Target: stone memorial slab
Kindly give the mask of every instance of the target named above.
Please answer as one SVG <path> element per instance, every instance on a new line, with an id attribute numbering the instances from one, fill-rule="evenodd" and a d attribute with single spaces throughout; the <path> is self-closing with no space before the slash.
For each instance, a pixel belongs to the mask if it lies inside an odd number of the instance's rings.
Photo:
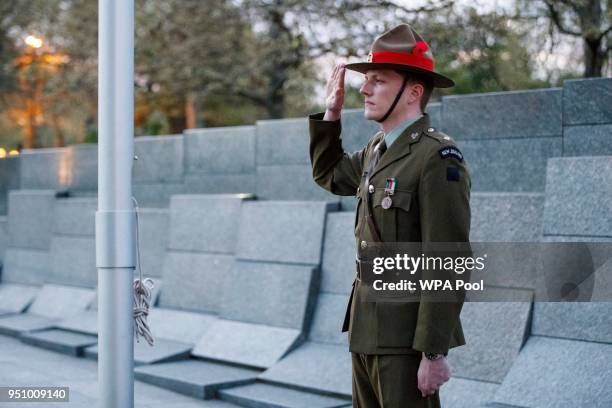
<path id="1" fill-rule="evenodd" d="M 341 331 L 345 313 L 349 297 L 348 295 L 343 295 L 324 293 L 319 293 L 318 300 L 315 310 L 311 329 L 309 339 L 313 341 L 332 344 L 343 345 L 348 345 L 347 333 Z"/>
<path id="2" fill-rule="evenodd" d="M 8 192 L 11 190 L 16 190 L 20 188 L 20 170 L 21 156 L 8 156 L 0 161 L 0 214 L 4 215 L 7 214 L 8 198 Z"/>
<path id="3" fill-rule="evenodd" d="M 515 302 L 465 302 L 461 312 L 461 318 L 467 345 L 451 349 L 448 357 L 454 373 L 459 377 L 485 381 L 501 383 L 505 376 L 516 359 L 529 333 L 530 315 L 532 305 L 531 301 L 533 296 L 531 292 L 509 289 L 498 289 L 488 288 L 489 294 L 499 293 L 500 298 L 506 298 L 512 295 L 524 300 Z M 515 292 L 513 294 L 503 292 Z"/>
<path id="4" fill-rule="evenodd" d="M 609 380 L 612 375 L 612 345 L 580 341 L 531 336 L 500 387 L 497 391 L 492 402 L 509 406 L 553 408 L 586 406 L 593 407 L 608 407 L 612 405 L 612 389 L 609 385 Z"/>
<path id="5" fill-rule="evenodd" d="M 52 318 L 65 318 L 69 316 L 85 309 L 90 305 L 95 296 L 95 291 L 91 289 L 45 284 L 28 310 L 28 314 L 35 314 L 41 316 Z"/>
<path id="6" fill-rule="evenodd" d="M 185 185 L 181 182 L 166 182 L 162 183 L 134 183 L 132 187 L 133 195 L 137 201 L 140 208 L 168 208 L 170 197 L 176 194 L 183 194 L 187 191 Z"/>
<path id="7" fill-rule="evenodd" d="M 86 287 L 95 288 L 97 281 L 96 255 L 95 240 L 95 236 L 71 236 L 58 234 L 53 236 L 49 250 L 50 266 L 50 270 L 45 279 L 49 282 L 64 285 L 76 285 Z"/>
<path id="8" fill-rule="evenodd" d="M 612 125 L 607 124 L 605 125 L 595 125 L 569 126 L 564 128 L 563 143 L 563 156 L 608 156 L 612 155 Z"/>
<path id="9" fill-rule="evenodd" d="M 290 118 L 288 119 L 266 120 L 257 121 L 256 130 L 256 150 L 257 154 L 256 159 L 257 166 L 281 165 L 310 164 L 309 147 L 309 139 L 308 118 Z"/>
<path id="10" fill-rule="evenodd" d="M 155 364 L 172 361 L 188 359 L 193 346 L 192 344 L 183 343 L 170 340 L 160 339 L 155 340 L 154 346 L 149 346 L 145 339 L 140 338 L 138 342 L 135 338 L 134 341 L 134 362 L 135 366 Z M 84 356 L 90 359 L 97 360 L 99 351 L 98 345 L 91 345 L 85 348 L 84 352 Z"/>
<path id="11" fill-rule="evenodd" d="M 94 336 L 80 333 L 76 333 L 58 329 L 51 329 L 32 332 L 21 333 L 19 337 L 22 342 L 38 347 L 47 349 L 77 357 L 83 356 L 85 348 L 97 343 L 97 336 Z"/>
<path id="12" fill-rule="evenodd" d="M 185 187 L 185 192 L 192 194 L 241 194 L 254 193 L 256 190 L 256 179 L 255 170 L 253 173 L 249 173 L 232 175 L 226 175 L 206 174 L 204 177 L 199 174 L 186 174 L 184 183 Z"/>
<path id="13" fill-rule="evenodd" d="M 22 333 L 31 331 L 47 329 L 54 327 L 55 325 L 60 319 L 26 313 L 19 314 L 13 314 L 0 317 L 0 334 L 17 337 Z"/>
<path id="14" fill-rule="evenodd" d="M 589 157 L 555 158 L 548 161 L 546 177 L 546 198 L 544 206 L 544 235 L 573 235 L 597 237 L 612 237 L 612 182 L 612 157 L 607 156 Z"/>
<path id="15" fill-rule="evenodd" d="M 197 313 L 156 307 L 150 309 L 148 319 L 150 328 L 154 338 L 169 340 L 195 345 L 201 338 L 212 326 L 217 321 L 217 317 L 209 314 Z"/>
<path id="16" fill-rule="evenodd" d="M 60 329 L 77 333 L 84 334 L 97 335 L 98 331 L 98 315 L 96 309 L 89 309 L 81 311 L 74 315 L 60 321 L 54 326 Z M 97 304 L 97 301 L 92 302 Z"/>
<path id="17" fill-rule="evenodd" d="M 340 201 L 339 197 L 331 194 L 315 183 L 312 177 L 312 169 L 311 165 L 299 165 L 279 165 L 257 166 L 256 177 L 256 194 L 259 199 L 270 200 L 315 200 L 319 201 L 323 200 L 336 203 Z"/>
<path id="18" fill-rule="evenodd" d="M 472 192 L 491 192 L 495 191 L 516 192 L 542 192 L 545 188 L 547 159 L 562 155 L 562 137 L 558 137 L 509 139 L 486 139 L 460 140 L 457 144 L 464 156 L 471 175 Z"/>
<path id="19" fill-rule="evenodd" d="M 0 315 L 12 313 L 21 313 L 30 305 L 38 293 L 40 288 L 36 286 L 8 283 L 2 282 L 0 285 Z"/>
<path id="20" fill-rule="evenodd" d="M 561 137 L 562 131 L 562 90 L 557 88 L 524 91 L 496 92 L 477 94 L 443 96 L 442 120 L 444 131 L 456 140 L 481 139 Z"/>
<path id="21" fill-rule="evenodd" d="M 321 257 L 321 245 L 327 211 L 334 208 L 324 202 L 293 201 L 289 202 L 273 201 L 264 202 L 253 201 L 243 203 L 236 254 L 239 259 L 246 260 L 298 263 L 315 265 L 320 263 Z"/>
<path id="22" fill-rule="evenodd" d="M 219 391 L 219 397 L 223 400 L 235 403 L 241 406 L 254 406 L 279 407 L 288 408 L 292 407 L 309 408 L 326 408 L 347 407 L 351 405 L 350 399 L 342 399 L 325 395 L 321 395 L 259 382 L 257 383 L 223 389 Z"/>
<path id="23" fill-rule="evenodd" d="M 307 316 L 307 311 L 313 306 L 315 293 L 313 286 L 314 268 L 310 266 L 237 261 L 224 278 L 221 302 L 219 314 L 221 318 L 251 323 L 302 330 Z"/>
<path id="24" fill-rule="evenodd" d="M 95 237 L 95 216 L 97 208 L 97 198 L 91 198 L 79 197 L 77 198 L 59 198 L 55 200 L 55 204 L 53 208 L 53 233 L 57 234 L 73 236 L 86 236 Z"/>
<path id="25" fill-rule="evenodd" d="M 355 214 L 351 212 L 335 212 L 327 215 L 323 248 L 321 284 L 320 290 L 325 292 L 343 294 L 350 294 L 352 283 L 355 277 L 355 266 L 356 252 L 354 231 L 355 225 Z"/>
<path id="26" fill-rule="evenodd" d="M 165 307 L 211 313 L 217 313 L 220 306 L 221 289 L 224 277 L 231 269 L 234 259 L 232 255 L 218 254 L 211 254 L 191 252 L 167 251 L 163 267 L 164 289 L 160 294 L 159 305 Z"/>
<path id="27" fill-rule="evenodd" d="M 134 153 L 138 156 L 138 160 L 133 162 L 133 178 L 135 183 L 154 183 L 177 182 L 182 181 L 184 161 L 184 135 L 161 135 L 159 136 L 139 136 L 134 139 Z"/>
<path id="28" fill-rule="evenodd" d="M 9 247 L 39 250 L 44 250 L 48 249 L 52 232 L 52 218 L 48 215 L 53 213 L 55 198 L 55 192 L 51 190 L 10 190 L 8 198 L 8 221 Z"/>
<path id="29" fill-rule="evenodd" d="M 590 78 L 586 79 L 565 80 L 563 84 L 563 125 L 569 125 L 611 123 L 612 123 L 612 79 L 608 78 Z"/>
<path id="30" fill-rule="evenodd" d="M 217 392 L 221 389 L 250 383 L 254 381 L 258 371 L 239 367 L 191 359 L 191 360 L 136 367 L 134 373 L 135 379 L 199 399 L 209 399 L 214 398 Z"/>
<path id="31" fill-rule="evenodd" d="M 350 153 L 363 149 L 369 141 L 380 129 L 380 125 L 376 122 L 365 119 L 363 109 L 346 109 L 348 110 L 343 110 L 341 118 L 342 130 L 341 134 L 342 138 L 342 145 L 345 152 Z"/>
<path id="32" fill-rule="evenodd" d="M 139 208 L 138 220 L 139 228 L 138 234 L 140 250 L 140 258 L 142 273 L 148 277 L 154 277 L 161 278 L 168 239 L 168 233 L 160 233 L 160 231 L 168 231 L 169 213 L 168 209 L 148 208 Z M 136 259 L 137 265 L 136 272 L 138 272 L 138 256 Z"/>
<path id="33" fill-rule="evenodd" d="M 2 281 L 7 282 L 36 285 L 39 285 L 47 279 L 49 274 L 49 254 L 48 250 L 34 250 L 8 247 L 5 251 L 4 255 L 2 273 Z"/>
<path id="34" fill-rule="evenodd" d="M 222 175 L 255 173 L 255 126 L 237 126 L 235 127 L 224 127 L 205 129 L 198 129 L 186 130 L 184 142 L 185 148 L 185 174 L 211 174 Z"/>
<path id="35" fill-rule="evenodd" d="M 538 242 L 542 233 L 542 224 L 544 200 L 544 195 L 540 193 L 486 193 L 473 193 L 470 198 L 471 218 L 470 241 L 483 242 Z"/>
<path id="36" fill-rule="evenodd" d="M 19 157 L 20 165 L 20 189 L 44 189 L 59 190 L 69 188 L 73 178 L 71 161 L 67 154 L 67 148 L 39 148 L 35 149 L 23 149 L 20 153 Z"/>
<path id="37" fill-rule="evenodd" d="M 323 392 L 338 396 L 350 397 L 352 384 L 351 375 L 351 358 L 346 345 L 335 345 L 311 342 L 306 342 L 263 373 L 258 378 L 265 381 L 317 392 Z"/>
<path id="38" fill-rule="evenodd" d="M 171 198 L 170 205 L 170 232 L 168 248 L 179 250 L 234 254 L 237 237 L 241 211 L 242 201 L 250 197 L 236 194 L 221 194 L 217 195 L 176 195 Z"/>
<path id="39" fill-rule="evenodd" d="M 291 329 L 240 322 L 220 319 L 212 324 L 202 337 L 192 352 L 193 356 L 212 359 L 257 368 L 265 368 L 269 367 L 281 358 L 296 345 L 300 338 L 300 330 Z"/>
<path id="40" fill-rule="evenodd" d="M 605 343 L 612 343 L 612 301 L 608 300 L 607 302 L 535 302 L 534 307 L 532 327 L 532 334 L 536 335 Z"/>
<path id="41" fill-rule="evenodd" d="M 69 172 L 70 183 L 69 187 L 71 191 L 97 191 L 98 154 L 97 143 L 78 143 L 66 147 L 65 158 L 65 163 L 61 163 Z M 60 171 L 65 172 L 64 168 L 60 168 Z"/>

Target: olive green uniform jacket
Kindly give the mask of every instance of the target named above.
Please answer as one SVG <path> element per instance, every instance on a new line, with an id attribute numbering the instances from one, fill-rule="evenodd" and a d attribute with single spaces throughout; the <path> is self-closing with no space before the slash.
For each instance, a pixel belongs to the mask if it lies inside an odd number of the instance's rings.
<path id="1" fill-rule="evenodd" d="M 381 131 L 372 137 L 364 149 L 351 153 L 344 152 L 341 141 L 341 121 L 323 121 L 323 113 L 309 115 L 310 143 L 310 155 L 314 179 L 317 184 L 336 195 L 356 196 L 355 232 L 357 248 L 374 240 L 365 217 L 365 195 L 370 193 L 371 211 L 383 242 L 469 242 L 470 213 L 469 200 L 471 182 L 469 172 L 461 154 L 450 137 L 430 127 L 430 119 L 427 113 L 407 128 L 384 153 L 370 175 L 373 192 L 365 185 L 366 171 L 375 147 L 385 134 Z M 463 297 L 454 302 L 431 302 L 427 301 L 395 302 L 365 301 L 366 287 L 356 278 L 353 285 L 342 331 L 348 331 L 350 352 L 370 354 L 407 354 L 424 352 L 447 353 L 449 349 L 466 344 L 459 315 L 465 298 Z M 395 177 L 397 187 L 392 197 L 392 207 L 386 210 L 382 208 L 386 178 Z"/>

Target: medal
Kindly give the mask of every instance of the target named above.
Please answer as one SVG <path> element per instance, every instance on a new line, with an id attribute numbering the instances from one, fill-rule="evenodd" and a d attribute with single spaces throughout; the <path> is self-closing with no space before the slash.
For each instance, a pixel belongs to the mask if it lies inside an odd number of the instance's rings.
<path id="1" fill-rule="evenodd" d="M 385 210 L 390 208 L 392 204 L 392 200 L 390 195 L 387 195 L 383 198 L 382 203 L 382 208 L 385 209 Z"/>
<path id="2" fill-rule="evenodd" d="M 393 178 L 387 178 L 386 181 L 385 192 L 385 196 L 382 201 L 382 208 L 386 210 L 387 209 L 389 209 L 392 205 L 392 199 L 391 197 L 394 193 L 396 186 L 396 181 L 395 177 L 391 177 Z"/>

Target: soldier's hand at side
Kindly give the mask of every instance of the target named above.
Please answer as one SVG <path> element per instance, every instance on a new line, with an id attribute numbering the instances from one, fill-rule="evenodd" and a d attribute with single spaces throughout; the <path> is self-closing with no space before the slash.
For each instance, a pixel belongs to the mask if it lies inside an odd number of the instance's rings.
<path id="1" fill-rule="evenodd" d="M 324 120 L 338 120 L 340 117 L 341 111 L 344 101 L 344 87 L 345 65 L 341 63 L 335 66 L 330 76 L 326 85 L 326 99 L 325 103 L 326 107 L 326 111 L 324 116 Z"/>
<path id="2" fill-rule="evenodd" d="M 429 361 L 423 354 L 422 357 L 417 374 L 418 382 L 418 387 L 421 392 L 423 397 L 434 394 L 437 389 L 444 383 L 450 379 L 451 374 L 449 365 L 446 357 L 442 357 L 434 361 Z"/>

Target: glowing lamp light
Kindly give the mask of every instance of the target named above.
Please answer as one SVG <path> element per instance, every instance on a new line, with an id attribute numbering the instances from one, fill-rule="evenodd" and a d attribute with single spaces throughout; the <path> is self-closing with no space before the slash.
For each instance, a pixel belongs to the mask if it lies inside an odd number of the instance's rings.
<path id="1" fill-rule="evenodd" d="M 39 48 L 41 47 L 43 43 L 42 39 L 32 35 L 28 35 L 24 40 L 27 45 L 33 48 Z"/>

